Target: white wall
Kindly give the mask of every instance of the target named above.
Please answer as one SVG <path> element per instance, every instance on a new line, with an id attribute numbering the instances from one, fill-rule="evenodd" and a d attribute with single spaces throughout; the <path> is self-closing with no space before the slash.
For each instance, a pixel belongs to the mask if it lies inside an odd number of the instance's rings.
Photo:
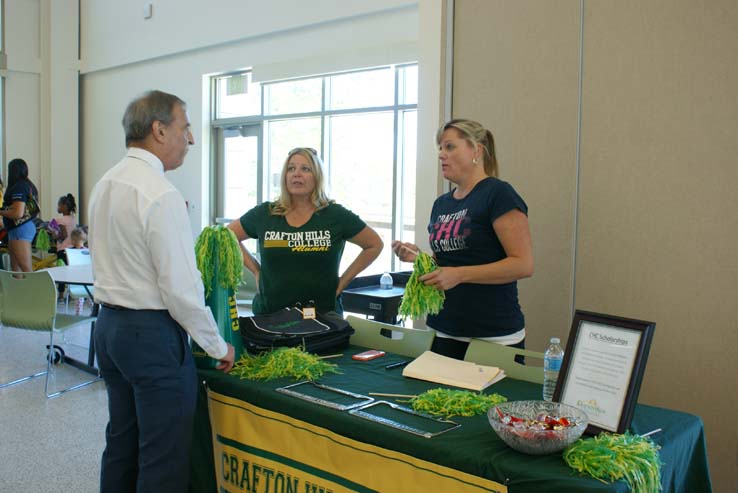
<path id="1" fill-rule="evenodd" d="M 22 158 L 29 164 L 29 176 L 39 189 L 42 218 L 48 219 L 56 213 L 57 197 L 70 192 L 78 197 L 78 134 L 77 130 L 78 98 L 77 27 L 78 13 L 76 0 L 6 0 L 5 5 L 5 36 L 8 67 L 6 80 L 5 159 Z M 6 163 L 3 163 L 3 172 L 6 177 Z"/>
<path id="2" fill-rule="evenodd" d="M 154 16 L 162 27 L 154 31 L 137 18 L 139 7 L 128 6 L 128 2 L 83 2 L 81 11 L 82 23 L 82 82 L 81 87 L 82 193 L 83 203 L 94 183 L 124 155 L 124 139 L 120 119 L 127 103 L 143 91 L 155 88 L 176 94 L 188 103 L 188 111 L 196 141 L 182 168 L 167 175 L 189 201 L 193 233 L 198 233 L 206 222 L 209 151 L 202 138 L 207 132 L 207 90 L 204 75 L 247 67 L 273 66 L 294 60 L 302 74 L 305 69 L 299 61 L 313 59 L 316 65 L 337 60 L 352 60 L 356 67 L 362 67 L 362 59 L 375 66 L 382 59 L 391 64 L 416 49 L 418 33 L 417 7 L 401 1 L 363 2 L 317 2 L 336 6 L 328 20 L 318 18 L 323 9 L 304 9 L 303 2 L 288 0 L 260 5 L 256 16 L 249 17 L 249 8 L 256 2 L 224 2 L 232 7 L 229 12 L 215 11 L 224 18 L 215 21 L 212 12 L 201 12 L 203 3 L 190 0 L 177 2 L 177 13 L 164 9 L 174 2 L 158 2 L 154 4 Z M 179 26 L 185 15 L 201 18 L 202 33 L 182 38 Z M 135 38 L 142 38 L 150 48 L 151 59 L 128 63 L 145 55 Z M 179 40 L 182 52 L 161 56 L 170 49 L 170 35 Z M 115 23 L 132 27 L 128 30 L 117 28 L 107 33 L 97 25 L 111 26 Z M 232 42 L 236 27 L 244 27 L 242 41 Z M 112 60 L 124 65 L 109 68 L 110 62 L 103 65 L 102 60 Z M 256 26 L 260 35 L 254 36 L 244 31 Z M 207 42 L 215 43 L 210 47 L 195 47 Z"/>
<path id="3" fill-rule="evenodd" d="M 209 49 L 217 45 L 237 42 L 258 37 L 275 37 L 275 34 L 365 16 L 375 16 L 377 21 L 375 35 L 375 40 L 392 40 L 394 33 L 384 31 L 381 21 L 384 12 L 404 8 L 414 8 L 418 1 L 398 0 L 278 0 L 266 2 L 262 0 L 220 0 L 209 2 L 193 0 L 122 1 L 118 0 L 81 0 L 83 53 L 83 72 L 90 72 L 198 49 Z M 149 20 L 142 19 L 144 3 L 151 3 L 153 15 Z M 416 31 L 416 21 L 405 26 L 411 31 Z"/>
<path id="4" fill-rule="evenodd" d="M 6 80 L 5 155 L 8 161 L 15 158 L 23 158 L 29 165 L 29 176 L 38 186 L 40 178 L 40 149 L 39 140 L 40 124 L 39 120 L 40 112 L 40 75 L 41 71 L 40 54 L 40 0 L 5 0 L 5 45 L 8 67 Z M 7 175 L 7 161 L 2 166 L 4 180 Z"/>

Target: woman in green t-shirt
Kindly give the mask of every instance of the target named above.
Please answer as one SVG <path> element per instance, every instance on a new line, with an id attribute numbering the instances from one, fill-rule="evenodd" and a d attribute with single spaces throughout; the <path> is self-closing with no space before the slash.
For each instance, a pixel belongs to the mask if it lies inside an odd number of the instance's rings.
<path id="1" fill-rule="evenodd" d="M 379 235 L 355 214 L 328 198 L 325 192 L 321 161 L 315 150 L 310 148 L 296 148 L 289 152 L 281 174 L 281 193 L 276 201 L 263 203 L 246 212 L 240 219 L 227 225 L 236 235 L 240 242 L 250 238 L 257 239 L 261 262 L 260 264 L 241 243 L 244 264 L 257 278 L 258 292 L 253 303 L 254 314 L 272 313 L 282 308 L 300 303 L 314 302 L 318 312 L 342 311 L 339 295 L 355 277 L 375 260 L 382 250 L 383 243 Z M 360 254 L 339 277 L 339 266 L 346 240 L 362 248 Z"/>

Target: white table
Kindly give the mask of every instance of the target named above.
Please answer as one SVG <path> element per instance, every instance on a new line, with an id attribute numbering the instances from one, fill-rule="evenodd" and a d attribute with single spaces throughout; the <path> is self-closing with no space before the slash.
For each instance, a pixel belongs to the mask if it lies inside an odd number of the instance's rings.
<path id="1" fill-rule="evenodd" d="M 92 266 L 88 264 L 78 265 L 53 267 L 42 270 L 49 272 L 53 280 L 57 284 L 69 284 L 80 285 L 84 287 L 93 302 L 93 315 L 96 316 L 99 309 L 98 305 L 94 303 L 94 298 L 88 288 L 93 285 L 94 281 L 92 271 Z M 80 361 L 65 355 L 65 362 L 82 370 L 97 375 L 99 372 L 95 366 L 94 339 L 94 332 L 95 322 L 91 321 L 90 336 L 87 362 Z"/>
<path id="2" fill-rule="evenodd" d="M 53 267 L 42 270 L 49 272 L 54 282 L 58 284 L 67 284 L 82 285 L 90 294 L 88 287 L 93 285 L 94 281 L 92 271 L 92 266 L 88 264 L 77 265 Z"/>

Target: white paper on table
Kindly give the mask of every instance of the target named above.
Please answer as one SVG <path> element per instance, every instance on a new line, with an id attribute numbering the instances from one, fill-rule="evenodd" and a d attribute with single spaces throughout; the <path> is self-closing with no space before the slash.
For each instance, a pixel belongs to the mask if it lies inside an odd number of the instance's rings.
<path id="1" fill-rule="evenodd" d="M 505 377 L 505 372 L 496 367 L 481 365 L 471 362 L 454 359 L 430 351 L 426 351 L 403 369 L 403 376 L 477 391 L 481 391 Z"/>

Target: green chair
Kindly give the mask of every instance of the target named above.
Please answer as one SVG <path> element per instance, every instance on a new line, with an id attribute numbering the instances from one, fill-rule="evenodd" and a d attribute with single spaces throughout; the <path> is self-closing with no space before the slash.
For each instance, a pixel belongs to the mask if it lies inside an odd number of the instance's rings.
<path id="1" fill-rule="evenodd" d="M 473 362 L 479 364 L 493 366 L 500 368 L 505 371 L 506 375 L 511 378 L 530 382 L 542 384 L 544 379 L 543 366 L 538 366 L 522 365 L 514 360 L 516 355 L 524 356 L 529 364 L 531 359 L 543 361 L 544 353 L 516 348 L 478 339 L 472 339 L 465 355 L 464 360 Z"/>
<path id="2" fill-rule="evenodd" d="M 0 322 L 7 328 L 16 328 L 37 331 L 48 331 L 50 335 L 49 350 L 47 357 L 46 370 L 6 383 L 0 384 L 0 388 L 9 386 L 26 381 L 46 374 L 45 391 L 46 397 L 54 397 L 66 392 L 71 391 L 101 380 L 99 376 L 95 378 L 64 389 L 49 393 L 49 376 L 51 372 L 54 352 L 54 333 L 61 332 L 84 322 L 91 323 L 95 318 L 90 316 L 75 316 L 63 314 L 57 314 L 56 291 L 54 282 L 50 274 L 44 271 L 29 273 L 11 272 L 0 270 L 0 288 L 2 292 L 0 299 Z M 58 360 L 63 363 L 63 355 Z"/>
<path id="3" fill-rule="evenodd" d="M 351 344 L 368 348 L 388 351 L 401 355 L 415 358 L 431 348 L 435 334 L 434 330 L 409 328 L 378 322 L 349 315 L 346 319 L 355 330 L 350 339 Z M 393 338 L 383 336 L 382 330 L 393 331 Z M 399 338 L 394 338 L 396 334 Z"/>
<path id="4" fill-rule="evenodd" d="M 254 274 L 244 266 L 242 276 L 242 282 L 236 294 L 236 299 L 237 305 L 251 307 L 258 288 Z"/>

